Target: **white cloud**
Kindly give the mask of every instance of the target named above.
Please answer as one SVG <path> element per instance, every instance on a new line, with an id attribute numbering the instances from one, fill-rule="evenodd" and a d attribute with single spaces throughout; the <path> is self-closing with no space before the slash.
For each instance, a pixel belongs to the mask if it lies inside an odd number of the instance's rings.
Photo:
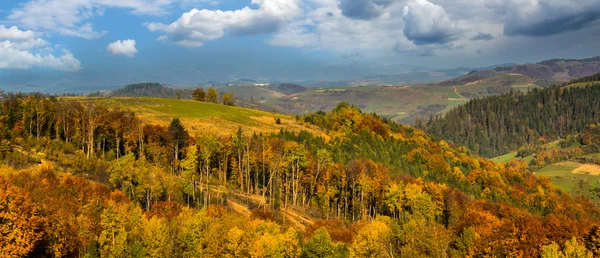
<path id="1" fill-rule="evenodd" d="M 52 54 L 53 50 L 49 47 L 47 42 L 40 38 L 36 38 L 35 33 L 29 30 L 21 30 L 15 26 L 8 28 L 0 24 L 0 69 L 27 69 L 33 67 L 43 67 L 56 69 L 64 71 L 77 71 L 81 69 L 81 63 L 67 50 L 63 50 L 62 56 L 56 56 Z"/>
<path id="2" fill-rule="evenodd" d="M 231 11 L 213 10 L 201 9 L 203 10 L 194 9 L 185 13 L 176 21 L 168 25 L 160 23 L 151 23 L 147 24 L 148 29 L 152 31 L 160 31 L 166 33 L 158 40 L 171 41 L 184 46 L 195 47 L 201 46 L 207 41 L 216 39 L 222 37 L 226 34 L 234 36 L 243 36 L 250 35 L 267 34 L 275 32 L 282 26 L 297 16 L 303 13 L 300 0 L 252 0 L 251 4 L 258 5 L 259 9 L 253 9 L 249 7 Z"/>
<path id="3" fill-rule="evenodd" d="M 123 55 L 129 57 L 134 57 L 135 55 L 138 51 L 135 46 L 137 41 L 129 39 L 127 40 L 118 40 L 112 43 L 111 43 L 107 46 L 107 50 L 110 54 L 115 55 Z"/>
<path id="4" fill-rule="evenodd" d="M 32 0 L 12 10 L 8 16 L 8 20 L 15 22 L 22 28 L 84 38 L 89 39 L 98 38 L 104 35 L 106 31 L 97 31 L 90 21 L 93 17 L 103 15 L 105 8 L 122 8 L 131 9 L 134 14 L 141 15 L 163 15 L 176 0 Z"/>
<path id="5" fill-rule="evenodd" d="M 440 44 L 446 43 L 455 40 L 462 31 L 456 27 L 455 23 L 451 21 L 443 7 L 432 3 L 426 0 L 415 0 L 405 5 L 403 12 L 403 16 L 405 24 L 403 30 L 406 37 L 411 41 L 417 45 Z"/>
<path id="6" fill-rule="evenodd" d="M 400 15 L 403 7 L 401 4 L 390 4 L 376 17 L 368 19 L 355 19 L 344 15 L 336 0 L 314 0 L 306 10 L 306 14 L 300 18 L 290 23 L 273 35 L 269 42 L 274 45 L 285 46 L 305 47 L 321 49 L 333 49 L 345 53 L 357 52 L 355 50 L 377 50 L 386 49 L 391 51 L 397 40 L 404 37 L 402 31 L 403 21 Z"/>

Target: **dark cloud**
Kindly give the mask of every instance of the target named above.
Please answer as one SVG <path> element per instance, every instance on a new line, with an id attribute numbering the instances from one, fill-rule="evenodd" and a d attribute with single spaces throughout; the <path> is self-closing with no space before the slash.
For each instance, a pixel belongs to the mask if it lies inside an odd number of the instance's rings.
<path id="1" fill-rule="evenodd" d="M 388 6 L 396 0 L 341 0 L 339 3 L 340 8 L 344 16 L 355 19 L 368 20 L 381 16 L 382 9 Z"/>
<path id="2" fill-rule="evenodd" d="M 492 34 L 488 33 L 478 32 L 476 35 L 470 38 L 471 41 L 490 41 L 494 39 L 494 36 Z"/>
<path id="3" fill-rule="evenodd" d="M 510 36 L 533 36 L 538 37 L 554 35 L 569 31 L 573 31 L 581 29 L 591 24 L 596 21 L 600 20 L 600 9 L 595 9 L 580 13 L 574 13 L 567 15 L 558 16 L 548 15 L 546 19 L 522 21 L 517 23 L 509 22 L 505 24 L 504 31 L 505 35 Z"/>

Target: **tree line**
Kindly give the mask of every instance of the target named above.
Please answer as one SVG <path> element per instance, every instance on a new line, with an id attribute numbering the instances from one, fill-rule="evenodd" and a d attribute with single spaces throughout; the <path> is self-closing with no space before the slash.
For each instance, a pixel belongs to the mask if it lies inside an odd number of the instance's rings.
<path id="1" fill-rule="evenodd" d="M 204 88 L 198 88 L 193 91 L 193 92 L 192 96 L 194 100 L 204 102 L 219 103 L 219 101 L 224 105 L 231 106 L 235 106 L 234 97 L 233 93 L 224 93 L 220 100 L 219 97 L 219 93 L 213 88 L 209 88 L 208 91 L 205 91 Z"/>

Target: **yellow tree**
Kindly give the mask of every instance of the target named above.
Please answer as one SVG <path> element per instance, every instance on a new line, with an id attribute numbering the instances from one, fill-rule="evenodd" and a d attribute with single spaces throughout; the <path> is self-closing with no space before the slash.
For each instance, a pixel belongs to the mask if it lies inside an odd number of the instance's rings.
<path id="1" fill-rule="evenodd" d="M 157 258 L 166 257 L 172 257 L 172 244 L 169 225 L 165 218 L 161 218 L 153 217 L 149 219 L 144 218 L 142 219 L 143 227 L 143 238 L 142 238 L 146 253 L 147 257 Z"/>
<path id="2" fill-rule="evenodd" d="M 392 236 L 390 228 L 383 221 L 375 220 L 362 227 L 354 237 L 354 239 L 349 249 L 350 253 L 350 257 L 394 257 L 392 245 Z"/>
<path id="3" fill-rule="evenodd" d="M 207 100 L 208 102 L 217 103 L 219 102 L 219 96 L 217 90 L 213 88 L 209 88 L 207 95 Z"/>

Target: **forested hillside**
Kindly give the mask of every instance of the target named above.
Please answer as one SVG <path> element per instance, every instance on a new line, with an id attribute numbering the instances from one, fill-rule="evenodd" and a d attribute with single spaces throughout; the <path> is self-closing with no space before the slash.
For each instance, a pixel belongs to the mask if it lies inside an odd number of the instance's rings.
<path id="1" fill-rule="evenodd" d="M 599 210 L 584 198 L 574 198 L 552 185 L 548 179 L 535 177 L 522 161 L 498 164 L 471 154 L 469 150 L 436 140 L 423 132 L 361 111 L 343 102 L 330 113 L 320 112 L 297 118 L 302 122 L 327 132 L 327 138 L 306 132 L 255 133 L 240 127 L 234 134 L 207 132 L 191 135 L 175 116 L 167 126 L 144 122 L 133 112 L 88 101 L 65 101 L 54 98 L 8 94 L 2 98 L 0 109 L 0 218 L 0 255 L 5 256 L 169 257 L 223 256 L 278 257 L 393 257 L 536 256 L 560 253 L 569 257 L 577 253 L 587 257 L 600 254 Z"/>
<path id="2" fill-rule="evenodd" d="M 428 122 L 419 121 L 418 126 L 423 128 L 432 135 L 445 139 L 458 145 L 466 146 L 475 153 L 488 157 L 498 156 L 512 151 L 524 145 L 535 143 L 541 140 L 555 140 L 581 132 L 587 125 L 600 122 L 600 85 L 592 83 L 597 81 L 598 75 L 572 81 L 572 85 L 577 83 L 577 87 L 561 86 L 555 86 L 545 89 L 534 89 L 527 93 L 512 91 L 507 94 L 472 100 L 449 111 L 446 115 L 432 117 Z"/>

